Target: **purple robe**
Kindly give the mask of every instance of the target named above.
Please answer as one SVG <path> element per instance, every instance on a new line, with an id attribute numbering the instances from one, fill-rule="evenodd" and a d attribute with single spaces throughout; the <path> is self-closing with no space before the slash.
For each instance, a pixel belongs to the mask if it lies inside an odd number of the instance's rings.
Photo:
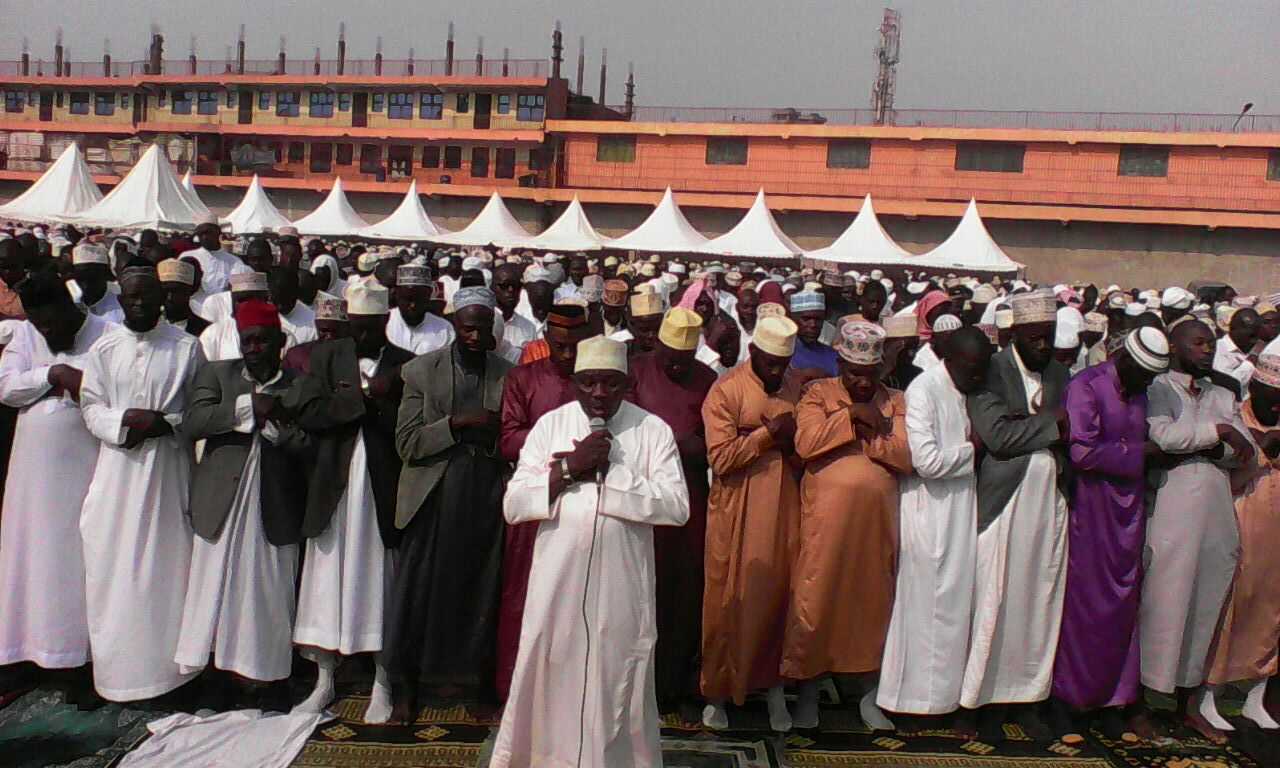
<path id="1" fill-rule="evenodd" d="M 1113 362 L 1108 361 L 1080 373 L 1069 382 L 1064 398 L 1070 421 L 1069 455 L 1076 472 L 1069 524 L 1068 567 L 1061 629 L 1055 662 L 1052 696 L 1080 709 L 1128 705 L 1138 700 L 1140 658 L 1137 627 L 1145 530 L 1144 473 L 1147 398 L 1144 394 L 1125 399 Z"/>
<path id="2" fill-rule="evenodd" d="M 657 637 L 655 664 L 658 699 L 663 701 L 673 697 L 696 697 L 699 692 L 699 659 L 701 648 L 706 513 L 709 485 L 706 449 L 696 456 L 680 456 L 688 491 L 690 511 L 688 522 L 683 526 L 659 526 L 654 529 Z M 705 437 L 701 406 L 717 378 L 713 369 L 695 360 L 686 379 L 679 383 L 672 382 L 661 369 L 655 355 L 651 352 L 629 358 L 630 388 L 627 399 L 663 420 L 672 430 L 677 442 L 690 435 Z"/>

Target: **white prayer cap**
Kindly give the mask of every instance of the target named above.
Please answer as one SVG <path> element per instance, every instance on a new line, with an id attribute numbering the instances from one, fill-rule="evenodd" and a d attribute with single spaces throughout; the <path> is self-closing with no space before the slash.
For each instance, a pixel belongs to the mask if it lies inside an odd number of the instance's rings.
<path id="1" fill-rule="evenodd" d="M 1115 292 L 1110 292 L 1107 297 L 1106 302 L 1108 309 L 1113 309 L 1124 310 L 1128 305 L 1127 297 L 1122 293 L 1117 291 Z"/>
<path id="2" fill-rule="evenodd" d="M 578 344 L 575 365 L 575 374 L 590 371 L 616 371 L 624 374 L 628 372 L 626 351 L 627 347 L 625 342 L 610 339 L 604 336 L 596 336 L 582 341 Z"/>
<path id="3" fill-rule="evenodd" d="M 907 288 L 908 294 L 917 295 L 923 294 L 929 283 L 917 281 L 908 283 Z"/>
<path id="4" fill-rule="evenodd" d="M 484 263 L 479 257 L 473 256 L 469 256 L 462 260 L 461 268 L 465 271 L 475 269 L 480 269 Z"/>
<path id="5" fill-rule="evenodd" d="M 232 274 L 229 278 L 229 288 L 232 293 L 269 292 L 267 275 L 259 272 L 244 273 Z"/>
<path id="6" fill-rule="evenodd" d="M 1104 294 L 1114 292 L 1119 292 L 1120 290 L 1119 285 L 1113 284 L 1107 287 L 1103 292 Z"/>
<path id="7" fill-rule="evenodd" d="M 584 277 L 582 285 L 579 291 L 579 296 L 589 303 L 599 303 L 603 300 L 604 294 L 604 281 L 603 277 L 597 274 L 591 274 Z"/>
<path id="8" fill-rule="evenodd" d="M 211 213 L 205 214 L 199 217 L 196 222 L 197 226 L 212 225 L 217 226 L 219 223 L 217 217 Z"/>
<path id="9" fill-rule="evenodd" d="M 679 282 L 679 278 L 677 278 L 675 274 L 669 273 L 664 273 L 659 279 L 665 284 L 674 288 Z"/>
<path id="10" fill-rule="evenodd" d="M 882 270 L 878 269 L 873 269 L 870 273 L 870 278 L 873 280 L 880 280 L 884 279 L 884 274 Z"/>
<path id="11" fill-rule="evenodd" d="M 1083 320 L 1084 320 L 1083 331 L 1088 332 L 1105 333 L 1108 326 L 1108 320 L 1106 316 L 1097 312 L 1091 312 L 1084 315 Z"/>
<path id="12" fill-rule="evenodd" d="M 1045 291 L 1034 291 L 1015 295 L 1009 298 L 1008 307 L 1013 312 L 1013 325 L 1024 325 L 1038 323 L 1054 322 L 1058 316 L 1058 310 L 1055 296 Z"/>
<path id="13" fill-rule="evenodd" d="M 286 226 L 279 228 L 278 233 L 281 237 L 291 236 L 296 238 L 299 234 L 299 231 L 297 227 L 293 226 Z"/>
<path id="14" fill-rule="evenodd" d="M 1188 309 L 1193 305 L 1195 298 L 1188 290 L 1176 286 L 1165 289 L 1161 297 L 1161 306 L 1172 309 Z"/>
<path id="15" fill-rule="evenodd" d="M 990 285 L 983 284 L 974 289 L 971 302 L 977 304 L 988 304 L 997 298 L 996 290 Z"/>
<path id="16" fill-rule="evenodd" d="M 888 338 L 915 338 L 918 334 L 918 319 L 916 314 L 902 314 L 882 318 L 882 324 Z"/>
<path id="17" fill-rule="evenodd" d="M 1168 368 L 1169 360 L 1169 350 L 1168 341 L 1164 333 L 1154 327 L 1142 327 L 1131 332 L 1125 337 L 1124 348 L 1138 365 L 1147 370 L 1157 373 L 1162 373 Z"/>
<path id="18" fill-rule="evenodd" d="M 755 328 L 751 341 L 752 345 L 764 353 L 780 357 L 788 357 L 793 356 L 798 328 L 795 323 L 785 316 L 770 316 L 759 319 Z"/>
<path id="19" fill-rule="evenodd" d="M 329 296 L 318 296 L 315 300 L 315 321 L 348 322 L 347 305 L 345 299 Z"/>
<path id="20" fill-rule="evenodd" d="M 1134 302 L 1126 305 L 1124 311 L 1127 317 L 1137 317 L 1143 314 L 1147 311 L 1147 307 L 1142 302 Z"/>
<path id="21" fill-rule="evenodd" d="M 687 273 L 687 267 L 683 264 L 678 262 L 674 262 L 669 265 L 668 270 L 671 273 L 677 275 L 682 275 Z"/>
<path id="22" fill-rule="evenodd" d="M 195 269 L 193 265 L 179 259 L 166 259 L 157 265 L 159 280 L 163 283 L 179 283 L 191 286 L 195 284 Z"/>
<path id="23" fill-rule="evenodd" d="M 74 247 L 72 254 L 72 261 L 73 265 L 87 264 L 94 264 L 109 265 L 110 261 L 110 257 L 106 249 L 98 245 L 82 242 Z"/>
<path id="24" fill-rule="evenodd" d="M 489 288 L 477 286 L 472 286 L 458 289 L 453 295 L 451 303 L 455 313 L 460 310 L 470 306 L 477 305 L 493 310 L 496 305 L 496 297 Z"/>
<path id="25" fill-rule="evenodd" d="M 522 283 L 551 282 L 551 277 L 549 271 L 544 267 L 538 264 L 534 263 L 525 268 L 522 277 Z"/>
<path id="26" fill-rule="evenodd" d="M 1280 389 L 1280 356 L 1264 353 L 1259 358 L 1256 364 L 1252 380 L 1276 389 Z"/>
<path id="27" fill-rule="evenodd" d="M 995 324 L 998 329 L 1009 329 L 1013 327 L 1015 320 L 1015 314 L 1013 310 L 1009 309 L 999 309 L 994 313 Z"/>
<path id="28" fill-rule="evenodd" d="M 432 287 L 434 283 L 432 278 L 431 271 L 428 267 L 415 264 L 402 264 L 397 269 L 397 286 L 423 286 Z"/>
<path id="29" fill-rule="evenodd" d="M 385 315 L 389 313 L 389 293 L 385 287 L 371 279 L 363 279 L 350 282 L 346 289 L 345 296 L 348 306 L 347 310 L 349 315 Z"/>
<path id="30" fill-rule="evenodd" d="M 949 314 L 943 314 L 934 320 L 932 327 L 932 331 L 936 333 L 942 333 L 959 330 L 963 327 L 963 324 L 957 316 Z"/>
<path id="31" fill-rule="evenodd" d="M 870 322 L 854 320 L 841 325 L 834 347 L 839 356 L 847 362 L 856 365 L 879 365 L 883 360 L 883 346 L 886 333 L 882 328 Z"/>
<path id="32" fill-rule="evenodd" d="M 881 284 L 888 292 L 892 292 L 894 288 L 894 285 L 891 279 L 887 278 L 880 278 L 878 279 Z"/>
<path id="33" fill-rule="evenodd" d="M 1077 330 L 1067 325 L 1059 324 L 1056 328 L 1055 332 L 1054 345 L 1055 349 L 1065 350 L 1077 348 L 1080 344 L 1079 334 Z"/>
<path id="34" fill-rule="evenodd" d="M 450 256 L 444 256 L 437 259 L 437 266 L 441 268 L 447 268 L 450 264 Z"/>

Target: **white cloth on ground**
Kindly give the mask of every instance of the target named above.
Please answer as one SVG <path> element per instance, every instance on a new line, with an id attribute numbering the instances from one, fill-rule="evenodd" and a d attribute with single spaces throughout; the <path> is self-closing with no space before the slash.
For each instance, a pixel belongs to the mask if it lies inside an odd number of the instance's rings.
<path id="1" fill-rule="evenodd" d="M 321 724 L 335 718 L 329 713 L 305 713 L 271 714 L 256 710 L 237 710 L 203 716 L 179 712 L 147 724 L 151 737 L 125 756 L 119 768 L 227 768 L 233 766 L 260 768 L 289 768 L 315 729 Z"/>

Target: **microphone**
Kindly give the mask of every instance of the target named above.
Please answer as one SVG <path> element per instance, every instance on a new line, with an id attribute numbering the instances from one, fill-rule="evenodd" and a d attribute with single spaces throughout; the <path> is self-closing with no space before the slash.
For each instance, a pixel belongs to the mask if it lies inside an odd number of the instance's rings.
<path id="1" fill-rule="evenodd" d="M 591 433 L 602 431 L 608 432 L 607 423 L 602 417 L 595 417 L 590 420 L 589 428 Z M 596 484 L 603 484 L 603 470 L 597 467 L 596 472 Z"/>

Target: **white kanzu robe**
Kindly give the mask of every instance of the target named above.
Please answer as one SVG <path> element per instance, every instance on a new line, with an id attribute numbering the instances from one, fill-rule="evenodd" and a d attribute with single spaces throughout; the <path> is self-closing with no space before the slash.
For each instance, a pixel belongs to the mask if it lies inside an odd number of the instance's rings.
<path id="1" fill-rule="evenodd" d="M 277 546 L 268 541 L 262 520 L 260 471 L 263 439 L 274 443 L 280 432 L 269 421 L 254 437 L 229 512 L 217 539 L 210 541 L 195 535 L 179 640 L 174 659 L 184 673 L 202 671 L 212 654 L 215 667 L 255 681 L 273 681 L 287 678 L 291 671 L 293 626 L 299 545 Z M 236 432 L 254 432 L 252 397 L 243 394 L 236 402 Z M 278 374 L 267 383 L 255 383 L 255 392 L 264 392 L 282 377 Z"/>
<path id="2" fill-rule="evenodd" d="M 194 533 L 186 518 L 192 458 L 191 444 L 180 433 L 147 440 L 130 451 L 121 446 L 127 434 L 120 421 L 128 408 L 159 410 L 177 427 L 186 404 L 186 393 L 198 361 L 196 338 L 162 321 L 153 330 L 139 334 L 121 325 L 121 331 L 104 335 L 86 355 L 81 394 L 82 411 L 89 430 L 101 443 L 96 468 L 79 520 L 84 556 L 89 626 L 95 686 L 100 695 L 115 702 L 152 698 L 178 687 L 188 679 L 173 661 L 180 628 Z"/>
<path id="3" fill-rule="evenodd" d="M 1057 469 L 1053 453 L 1046 449 L 1032 454 L 1023 476 L 1001 515 L 977 536 L 975 605 L 969 655 L 964 673 L 961 704 L 968 709 L 995 703 L 1030 703 L 1046 699 L 1050 691 L 1065 592 L 1068 516 L 1067 501 L 1057 488 Z M 1020 371 L 1029 412 L 1038 414 L 1043 388 L 1040 375 L 1025 368 L 1015 349 L 1013 356 Z"/>
<path id="4" fill-rule="evenodd" d="M 943 714 L 955 710 L 959 705 L 969 639 L 974 590 L 976 547 L 976 484 L 973 446 L 969 441 L 970 428 L 964 395 L 955 388 L 945 365 L 939 363 L 918 376 L 906 390 L 906 428 L 915 474 L 902 479 L 900 497 L 900 558 L 894 606 L 887 637 L 877 704 L 888 711 L 918 714 Z"/>
<path id="5" fill-rule="evenodd" d="M 389 313 L 386 329 L 386 335 L 389 343 L 418 355 L 422 355 L 446 346 L 453 341 L 454 333 L 452 325 L 447 321 L 428 312 L 417 327 L 407 325 L 397 307 Z"/>
<path id="6" fill-rule="evenodd" d="M 492 768 L 582 766 L 589 768 L 653 768 L 662 764 L 653 661 L 656 638 L 653 525 L 684 525 L 689 515 L 688 495 L 672 431 L 661 419 L 625 401 L 608 425 L 612 435 L 611 464 L 598 502 L 599 486 L 593 482 L 575 484 L 552 503 L 548 500 L 548 469 L 553 453 L 572 450 L 573 442 L 589 435 L 589 419 L 575 401 L 544 415 L 532 428 L 504 497 L 504 516 L 509 524 L 539 520 L 516 667 L 491 762 Z"/>
<path id="7" fill-rule="evenodd" d="M 82 357 L 102 335 L 119 327 L 93 315 L 87 315 L 70 350 L 52 354 L 43 336 L 29 322 L 20 321 L 0 360 L 0 402 L 19 409 L 4 497 L 3 524 L 0 546 L 0 666 L 29 660 L 45 668 L 75 668 L 89 661 L 89 634 L 85 604 L 84 571 L 79 525 L 81 510 L 97 461 L 99 442 L 86 428 L 78 404 L 67 395 L 49 396 L 48 370 L 55 363 L 83 369 Z"/>

